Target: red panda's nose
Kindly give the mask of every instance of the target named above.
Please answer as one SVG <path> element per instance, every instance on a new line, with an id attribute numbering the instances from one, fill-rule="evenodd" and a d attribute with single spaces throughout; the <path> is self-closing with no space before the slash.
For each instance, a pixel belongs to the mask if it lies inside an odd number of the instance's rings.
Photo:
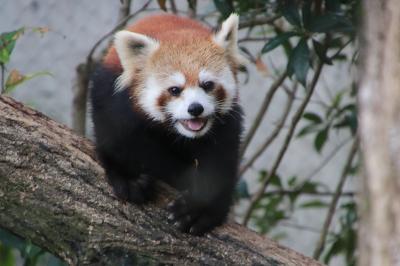
<path id="1" fill-rule="evenodd" d="M 198 116 L 202 114 L 204 110 L 204 107 L 200 104 L 196 102 L 191 104 L 190 104 L 188 108 L 188 110 L 189 114 L 190 114 L 197 117 Z"/>

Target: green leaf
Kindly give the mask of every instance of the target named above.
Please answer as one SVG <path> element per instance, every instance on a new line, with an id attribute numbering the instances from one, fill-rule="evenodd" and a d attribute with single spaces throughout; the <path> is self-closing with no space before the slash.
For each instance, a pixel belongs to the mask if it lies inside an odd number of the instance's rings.
<path id="1" fill-rule="evenodd" d="M 7 64 L 9 61 L 11 55 L 16 43 L 17 39 L 24 33 L 25 29 L 26 28 L 21 28 L 15 31 L 2 33 L 0 36 L 0 63 L 3 64 Z"/>
<path id="2" fill-rule="evenodd" d="M 326 14 L 313 18 L 310 22 L 308 26 L 308 30 L 312 32 L 317 32 L 321 33 L 330 32 L 350 32 L 354 31 L 353 25 L 352 24 L 350 20 L 344 16 L 331 13 L 326 13 Z"/>
<path id="3" fill-rule="evenodd" d="M 333 64 L 331 58 L 328 58 L 326 54 L 326 50 L 322 44 L 317 41 L 313 39 L 313 43 L 314 49 L 319 59 L 323 62 L 329 65 L 331 65 Z"/>
<path id="4" fill-rule="evenodd" d="M 313 193 L 317 192 L 317 188 L 321 185 L 320 183 L 309 181 L 307 181 L 300 185 L 299 184 L 299 189 L 304 193 Z"/>
<path id="5" fill-rule="evenodd" d="M 223 19 L 227 18 L 230 14 L 234 12 L 234 8 L 233 7 L 232 2 L 225 0 L 214 0 L 214 4 L 217 9 L 221 14 Z"/>
<path id="6" fill-rule="evenodd" d="M 302 11 L 302 19 L 304 27 L 307 28 L 309 24 L 312 19 L 311 6 L 312 8 L 312 1 L 305 1 L 303 2 Z"/>
<path id="7" fill-rule="evenodd" d="M 304 118 L 316 124 L 322 123 L 323 120 L 321 118 L 318 114 L 310 112 L 308 112 L 303 114 L 303 118 Z"/>
<path id="8" fill-rule="evenodd" d="M 337 123 L 333 125 L 333 128 L 338 129 L 346 127 L 349 127 L 350 131 L 351 131 L 352 135 L 355 135 L 357 131 L 358 125 L 358 121 L 357 116 L 355 112 L 349 114 L 344 116 L 342 120 L 341 120 Z"/>
<path id="9" fill-rule="evenodd" d="M 0 265 L 3 266 L 12 266 L 16 265 L 15 258 L 12 247 L 7 246 L 3 245 L 0 241 Z"/>
<path id="10" fill-rule="evenodd" d="M 314 132 L 318 130 L 318 125 L 316 124 L 310 124 L 306 126 L 301 129 L 297 135 L 297 137 L 302 137 L 310 133 Z"/>
<path id="11" fill-rule="evenodd" d="M 245 198 L 249 198 L 250 196 L 248 189 L 248 186 L 246 181 L 242 179 L 238 182 L 238 183 L 236 187 L 236 192 L 239 198 L 240 199 Z"/>
<path id="12" fill-rule="evenodd" d="M 282 14 L 288 22 L 292 25 L 296 26 L 300 28 L 301 26 L 301 20 L 299 11 L 297 6 L 295 2 L 290 0 L 283 4 L 282 8 Z"/>
<path id="13" fill-rule="evenodd" d="M 276 186 L 280 188 L 282 188 L 282 185 L 280 177 L 277 175 L 273 175 L 275 176 L 271 177 L 270 184 L 274 186 Z"/>
<path id="14" fill-rule="evenodd" d="M 304 183 L 299 187 L 301 188 L 301 192 L 313 193 L 317 192 L 318 184 L 314 182 L 308 181 Z"/>
<path id="15" fill-rule="evenodd" d="M 297 176 L 292 176 L 292 178 L 291 176 L 287 182 L 288 186 L 291 187 L 295 186 L 297 183 L 297 178 L 298 180 Z"/>
<path id="16" fill-rule="evenodd" d="M 341 91 L 339 92 L 338 92 L 332 102 L 332 106 L 335 108 L 339 107 L 340 104 L 342 100 L 343 96 L 346 92 L 347 91 Z"/>
<path id="17" fill-rule="evenodd" d="M 47 75 L 52 76 L 51 73 L 45 71 L 41 72 L 38 72 L 26 75 L 21 74 L 19 71 L 14 69 L 9 74 L 6 81 L 5 85 L 5 89 L 4 94 L 10 93 L 19 85 L 29 80 L 39 76 Z"/>
<path id="18" fill-rule="evenodd" d="M 304 38 L 302 38 L 297 45 L 293 50 L 289 58 L 289 61 L 287 67 L 288 75 L 290 76 L 294 73 L 298 81 L 304 86 L 306 86 L 306 79 L 307 75 L 310 65 L 310 52 L 307 44 L 307 40 Z"/>
<path id="19" fill-rule="evenodd" d="M 267 42 L 264 46 L 261 51 L 261 53 L 266 53 L 272 50 L 281 45 L 292 37 L 298 35 L 296 32 L 284 32 L 286 33 L 282 33 L 276 36 Z"/>
<path id="20" fill-rule="evenodd" d="M 330 205 L 325 202 L 318 200 L 310 200 L 312 201 L 308 201 L 300 205 L 300 208 L 324 208 Z"/>
<path id="21" fill-rule="evenodd" d="M 319 152 L 321 151 L 323 147 L 326 142 L 327 138 L 328 140 L 329 127 L 327 127 L 317 133 L 314 143 L 315 149 Z"/>
<path id="22" fill-rule="evenodd" d="M 343 249 L 343 244 L 341 238 L 337 238 L 333 243 L 329 249 L 328 250 L 324 258 L 324 263 L 327 264 L 328 264 L 331 259 L 331 258 L 340 253 Z"/>
<path id="23" fill-rule="evenodd" d="M 261 182 L 267 178 L 268 174 L 269 173 L 265 170 L 260 170 L 258 173 L 258 181 Z"/>
<path id="24" fill-rule="evenodd" d="M 332 12 L 339 12 L 341 11 L 341 7 L 340 6 L 341 2 L 337 0 L 327 0 L 325 1 L 326 9 Z"/>
<path id="25" fill-rule="evenodd" d="M 1 243 L 7 246 L 11 246 L 18 249 L 18 250 L 22 251 L 24 250 L 26 245 L 26 241 L 23 239 L 11 233 L 10 232 L 0 228 L 0 239 Z"/>
<path id="26" fill-rule="evenodd" d="M 297 191 L 293 193 L 289 193 L 288 196 L 291 206 L 292 207 L 294 207 L 294 205 L 299 196 L 300 196 L 301 192 L 299 190 L 297 193 Z"/>

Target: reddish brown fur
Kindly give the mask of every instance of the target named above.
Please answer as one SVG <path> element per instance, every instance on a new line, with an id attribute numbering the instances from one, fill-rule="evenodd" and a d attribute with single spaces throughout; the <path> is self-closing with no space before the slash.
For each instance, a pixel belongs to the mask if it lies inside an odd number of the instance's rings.
<path id="1" fill-rule="evenodd" d="M 168 102 L 171 98 L 171 95 L 168 93 L 166 92 L 162 94 L 157 100 L 157 106 L 161 108 L 161 109 L 165 107 Z"/>
<path id="2" fill-rule="evenodd" d="M 211 35 L 211 31 L 201 24 L 193 20 L 172 15 L 162 14 L 161 15 L 157 15 L 146 17 L 127 27 L 126 30 L 146 35 L 155 39 L 163 43 L 178 43 L 182 41 L 186 42 L 192 38 L 199 39 L 210 39 Z M 113 45 L 107 53 L 103 61 L 105 65 L 113 69 L 121 71 L 122 69 L 115 47 Z"/>
<path id="3" fill-rule="evenodd" d="M 198 86 L 199 82 L 198 78 L 200 70 L 205 68 L 210 71 L 215 72 L 219 72 L 228 65 L 234 74 L 236 80 L 236 75 L 237 65 L 231 57 L 225 50 L 213 41 L 213 34 L 210 29 L 198 22 L 190 19 L 171 15 L 163 14 L 146 17 L 127 27 L 126 30 L 146 35 L 158 41 L 160 44 L 157 50 L 150 56 L 146 62 L 139 62 L 134 69 L 132 74 L 135 78 L 136 84 L 131 84 L 130 88 L 133 102 L 137 102 L 140 92 L 143 88 L 144 79 L 148 73 L 156 75 L 158 80 L 168 79 L 172 73 L 178 71 L 184 74 L 186 81 L 182 89 Z M 122 67 L 116 50 L 113 45 L 108 51 L 103 61 L 106 66 L 118 72 L 122 72 Z M 167 92 L 159 97 L 157 104 L 162 109 L 171 98 Z M 222 87 L 218 87 L 214 94 L 217 100 L 223 102 L 226 97 L 226 93 Z"/>
<path id="4" fill-rule="evenodd" d="M 218 102 L 222 102 L 224 101 L 226 97 L 226 93 L 222 86 L 218 86 L 216 89 L 215 87 L 214 94 Z"/>

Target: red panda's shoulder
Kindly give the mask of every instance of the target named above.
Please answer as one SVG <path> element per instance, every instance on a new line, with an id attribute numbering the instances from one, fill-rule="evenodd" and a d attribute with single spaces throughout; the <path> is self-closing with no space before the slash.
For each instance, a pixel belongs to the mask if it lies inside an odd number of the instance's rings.
<path id="1" fill-rule="evenodd" d="M 148 16 L 139 20 L 133 24 L 129 25 L 125 30 L 126 30 L 146 35 L 160 41 L 170 41 L 176 39 L 177 35 L 170 33 L 177 32 L 183 30 L 189 30 L 193 33 L 198 37 L 202 37 L 206 38 L 211 35 L 211 30 L 207 27 L 200 23 L 194 20 L 187 18 L 174 15 L 166 14 L 156 15 Z M 122 70 L 118 56 L 115 47 L 111 46 L 105 56 L 103 60 L 103 64 L 113 69 L 118 70 Z M 186 36 L 182 36 L 183 39 Z"/>

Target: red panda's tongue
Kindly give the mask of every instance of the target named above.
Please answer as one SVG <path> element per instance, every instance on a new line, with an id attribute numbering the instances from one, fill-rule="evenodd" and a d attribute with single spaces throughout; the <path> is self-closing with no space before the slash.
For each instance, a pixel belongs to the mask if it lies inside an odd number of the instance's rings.
<path id="1" fill-rule="evenodd" d="M 205 120 L 199 119 L 189 119 L 191 120 L 187 120 L 187 125 L 190 130 L 195 131 L 199 131 L 203 127 L 205 122 L 203 121 Z"/>

